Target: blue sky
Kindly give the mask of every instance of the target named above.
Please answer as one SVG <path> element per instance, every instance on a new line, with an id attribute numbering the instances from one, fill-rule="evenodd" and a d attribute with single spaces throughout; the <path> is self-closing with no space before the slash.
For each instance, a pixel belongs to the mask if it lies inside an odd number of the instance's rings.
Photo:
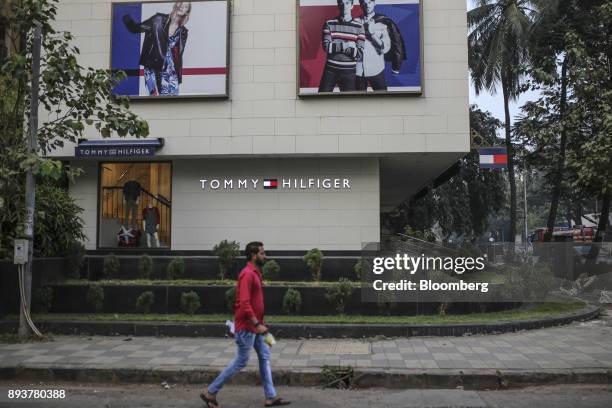
<path id="1" fill-rule="evenodd" d="M 469 94 L 470 104 L 477 104 L 481 110 L 489 111 L 496 117 L 502 121 L 504 121 L 504 112 L 503 99 L 500 88 L 499 92 L 493 95 L 485 91 L 476 96 L 476 95 L 470 79 L 470 96 Z M 532 91 L 528 91 L 520 95 L 518 99 L 510 104 L 510 111 L 513 122 L 516 116 L 520 114 L 520 107 L 529 101 L 536 100 L 538 97 L 538 93 Z"/>

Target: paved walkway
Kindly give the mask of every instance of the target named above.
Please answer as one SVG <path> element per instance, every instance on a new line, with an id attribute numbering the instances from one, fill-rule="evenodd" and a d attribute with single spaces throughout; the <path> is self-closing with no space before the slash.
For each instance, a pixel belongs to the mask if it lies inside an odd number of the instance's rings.
<path id="1" fill-rule="evenodd" d="M 280 340 L 272 349 L 273 368 L 294 371 L 317 368 L 327 365 L 352 366 L 356 368 L 397 369 L 512 369 L 528 370 L 557 369 L 612 369 L 612 317 L 608 310 L 607 315 L 598 320 L 559 327 L 499 335 L 426 338 L 405 338 L 389 340 Z M 222 368 L 234 357 L 235 345 L 231 339 L 196 338 L 115 337 L 57 336 L 51 342 L 16 344 L 0 344 L 0 367 L 45 367 L 134 368 L 151 369 L 171 367 L 189 370 Z M 254 353 L 248 365 L 254 369 L 258 361 Z"/>

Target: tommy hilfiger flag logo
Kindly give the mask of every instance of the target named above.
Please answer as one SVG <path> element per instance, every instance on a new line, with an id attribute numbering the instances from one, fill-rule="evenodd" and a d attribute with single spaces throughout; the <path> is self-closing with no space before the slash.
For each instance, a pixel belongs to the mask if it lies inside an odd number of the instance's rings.
<path id="1" fill-rule="evenodd" d="M 507 151 L 505 147 L 495 147 L 493 148 L 483 148 L 479 149 L 480 168 L 487 169 L 506 168 L 508 158 Z"/>
<path id="2" fill-rule="evenodd" d="M 266 189 L 277 189 L 278 187 L 278 179 L 264 179 L 263 184 L 263 188 Z"/>

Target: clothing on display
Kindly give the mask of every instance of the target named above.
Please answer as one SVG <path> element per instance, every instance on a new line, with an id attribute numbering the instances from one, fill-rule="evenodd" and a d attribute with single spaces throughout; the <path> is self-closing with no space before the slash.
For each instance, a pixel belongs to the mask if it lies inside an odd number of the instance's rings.
<path id="1" fill-rule="evenodd" d="M 127 227 L 131 225 L 137 225 L 137 215 L 139 198 L 142 191 L 142 187 L 140 183 L 134 180 L 130 180 L 124 184 L 123 189 L 123 194 L 125 202 L 125 217 L 123 225 Z M 130 214 L 131 216 L 131 223 L 130 220 Z"/>
<path id="2" fill-rule="evenodd" d="M 151 236 L 153 239 L 153 247 L 159 247 L 158 229 L 160 221 L 160 216 L 159 209 L 149 204 L 147 208 L 143 209 L 142 215 L 143 223 L 143 229 L 146 235 L 147 247 L 151 247 Z"/>
<path id="3" fill-rule="evenodd" d="M 121 247 L 139 247 L 140 243 L 141 232 L 137 229 L 121 227 L 121 228 L 117 234 L 118 246 Z"/>

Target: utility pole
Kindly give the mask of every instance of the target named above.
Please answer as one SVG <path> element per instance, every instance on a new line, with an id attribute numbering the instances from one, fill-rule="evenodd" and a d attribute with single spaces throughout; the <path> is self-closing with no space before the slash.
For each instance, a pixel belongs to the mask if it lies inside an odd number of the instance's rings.
<path id="1" fill-rule="evenodd" d="M 34 229 L 35 196 L 36 182 L 31 167 L 28 167 L 26 175 L 25 208 L 24 231 L 25 238 L 29 241 L 28 250 L 28 260 L 24 267 L 24 291 L 25 299 L 21 299 L 25 304 L 28 315 L 30 310 L 31 296 Z M 42 33 L 42 27 L 39 21 L 35 21 L 34 26 L 32 49 L 32 70 L 30 104 L 28 154 L 36 154 L 38 149 L 37 133 L 38 123 L 39 85 Z M 31 335 L 31 330 L 28 324 L 23 308 L 20 308 L 20 322 L 18 332 L 19 337 L 27 337 Z"/>

